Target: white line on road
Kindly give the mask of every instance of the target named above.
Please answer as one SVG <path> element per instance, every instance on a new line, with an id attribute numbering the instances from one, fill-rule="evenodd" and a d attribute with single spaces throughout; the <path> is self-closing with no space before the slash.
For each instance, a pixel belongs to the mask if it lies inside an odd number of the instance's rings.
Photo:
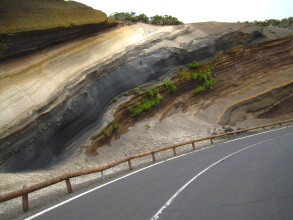
<path id="1" fill-rule="evenodd" d="M 103 187 L 122 179 L 127 177 L 144 170 L 149 168 L 174 159 L 193 153 L 207 149 L 215 146 L 216 145 L 211 145 L 211 146 L 203 148 L 183 154 L 170 158 L 166 160 L 162 161 L 156 163 L 143 168 L 128 174 L 111 181 L 100 186 L 94 188 L 90 190 L 80 194 L 62 202 L 51 207 L 40 212 L 25 219 L 26 220 L 30 220 L 35 218 L 45 213 L 58 207 L 71 201 L 89 193 Z M 252 135 L 247 136 L 229 141 L 223 143 L 226 143 L 234 141 L 241 139 L 247 138 L 265 133 L 271 132 L 273 131 L 280 130 L 293 126 L 287 126 L 289 127 L 284 127 L 277 129 L 264 132 Z"/>
<path id="2" fill-rule="evenodd" d="M 201 175 L 211 168 L 219 163 L 224 160 L 238 153 L 255 146 L 261 144 L 265 143 L 278 138 L 285 136 L 286 135 L 282 135 L 274 138 L 263 141 L 249 146 L 235 152 L 219 160 L 203 170 L 195 176 L 179 189 L 162 207 L 151 219 L 151 220 L 155 220 L 159 219 L 159 215 L 162 214 L 163 210 L 167 208 L 182 191 L 191 183 Z"/>

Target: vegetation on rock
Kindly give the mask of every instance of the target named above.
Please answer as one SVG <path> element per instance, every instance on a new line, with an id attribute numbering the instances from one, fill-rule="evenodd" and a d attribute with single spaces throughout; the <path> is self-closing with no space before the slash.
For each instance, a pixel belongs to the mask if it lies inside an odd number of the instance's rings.
<path id="1" fill-rule="evenodd" d="M 151 128 L 151 125 L 150 124 L 146 124 L 145 126 L 147 129 Z"/>
<path id="2" fill-rule="evenodd" d="M 135 88 L 134 90 L 136 94 L 139 94 L 140 93 L 140 89 L 139 88 Z"/>
<path id="3" fill-rule="evenodd" d="M 173 81 L 169 80 L 170 81 L 166 81 L 165 80 L 164 85 L 168 91 L 168 92 L 172 92 L 176 91 L 177 87 L 175 86 Z"/>
<path id="4" fill-rule="evenodd" d="M 150 110 L 153 106 L 157 106 L 163 98 L 161 95 L 157 94 L 156 94 L 151 90 L 144 95 L 140 101 L 135 103 L 134 106 L 130 107 L 128 107 L 128 111 L 132 117 L 133 115 L 134 117 L 138 115 L 144 111 Z M 152 96 L 149 95 L 152 94 Z M 149 92 L 152 91 L 151 93 Z"/>
<path id="5" fill-rule="evenodd" d="M 160 16 L 162 15 L 156 15 L 150 18 L 143 14 L 136 15 L 136 13 L 134 12 L 116 12 L 112 14 L 109 17 L 115 20 L 122 21 L 124 21 L 127 25 L 131 25 L 133 23 L 141 22 L 143 23 L 157 25 L 175 25 L 184 24 L 175 17 L 168 15 Z"/>
<path id="6" fill-rule="evenodd" d="M 276 27 L 285 28 L 293 29 L 293 17 L 290 17 L 279 20 L 277 19 L 270 19 L 263 21 L 257 21 L 257 20 L 250 22 L 251 21 L 246 21 L 243 23 L 250 24 L 261 26 L 272 26 Z"/>
<path id="7" fill-rule="evenodd" d="M 184 81 L 193 80 L 197 80 L 204 81 L 203 85 L 198 86 L 195 90 L 195 94 L 201 92 L 205 91 L 207 89 L 211 89 L 213 85 L 214 85 L 216 81 L 212 76 L 212 72 L 214 68 L 213 64 L 205 64 L 194 61 L 192 62 L 187 64 L 187 66 L 191 69 L 189 70 L 185 70 L 185 68 L 180 68 L 182 71 L 182 78 Z"/>

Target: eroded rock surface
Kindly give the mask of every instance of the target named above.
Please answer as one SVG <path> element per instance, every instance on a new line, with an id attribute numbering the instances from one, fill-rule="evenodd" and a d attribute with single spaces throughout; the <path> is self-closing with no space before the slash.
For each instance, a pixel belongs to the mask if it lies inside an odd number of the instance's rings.
<path id="1" fill-rule="evenodd" d="M 163 27 L 140 24 L 129 26 L 112 28 L 107 30 L 71 40 L 40 49 L 37 53 L 1 60 L 1 128 L 1 143 L 0 170 L 5 171 L 18 171 L 41 168 L 49 165 L 54 155 L 71 144 L 75 140 L 94 123 L 100 123 L 103 114 L 113 98 L 122 93 L 150 81 L 172 74 L 178 70 L 178 66 L 194 61 L 204 61 L 215 57 L 220 50 L 224 51 L 237 45 L 249 45 L 285 36 L 290 33 L 285 30 L 268 27 L 247 26 L 243 24 L 209 22 L 203 23 Z M 226 65 L 233 65 L 233 61 L 229 61 Z"/>
<path id="2" fill-rule="evenodd" d="M 104 12 L 92 9 L 91 7 L 73 1 L 55 0 L 48 0 L 44 1 L 40 0 L 28 0 L 24 1 L 14 0 L 8 1 L 4 0 L 0 0 L 0 59 L 11 59 L 11 57 L 21 54 L 29 54 L 49 45 L 55 44 L 79 37 L 92 34 L 110 27 L 119 25 L 119 23 L 111 21 Z"/>

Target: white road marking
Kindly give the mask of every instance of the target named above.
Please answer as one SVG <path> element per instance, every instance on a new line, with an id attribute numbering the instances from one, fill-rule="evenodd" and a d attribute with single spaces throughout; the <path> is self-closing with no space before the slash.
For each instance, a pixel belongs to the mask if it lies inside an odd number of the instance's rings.
<path id="1" fill-rule="evenodd" d="M 89 193 L 103 187 L 122 179 L 132 175 L 139 172 L 147 169 L 165 162 L 190 154 L 210 148 L 211 148 L 217 145 L 210 145 L 212 146 L 202 148 L 197 150 L 193 151 L 170 158 L 163 161 L 159 162 L 156 163 L 140 169 L 121 177 L 118 178 L 102 185 L 94 188 L 90 190 L 80 194 L 62 202 L 51 207 L 40 212 L 25 219 L 26 220 L 30 220 L 35 218 L 45 213 L 58 207 L 71 201 Z M 289 127 L 293 127 L 293 126 L 286 126 L 288 127 L 284 127 L 277 129 L 259 133 L 258 134 L 250 135 L 236 139 L 221 143 L 222 144 L 231 142 L 242 139 L 247 138 L 258 135 L 287 128 Z M 205 170 L 204 169 L 204 173 L 207 169 L 208 169 L 217 164 L 213 164 Z M 196 176 L 198 176 L 203 173 L 203 170 L 201 173 Z M 240 151 L 236 152 L 233 154 L 240 152 Z M 154 217 L 151 219 L 154 219 L 155 215 Z M 243 148 L 241 151 L 244 150 Z M 225 158 L 221 159 L 224 160 L 224 159 Z M 216 162 L 217 163 L 221 161 Z M 159 212 L 161 210 L 160 208 Z M 231 156 L 234 154 L 230 155 Z"/>
<path id="2" fill-rule="evenodd" d="M 182 191 L 191 183 L 201 175 L 211 168 L 219 163 L 224 160 L 234 155 L 252 147 L 262 144 L 281 137 L 285 136 L 286 135 L 281 135 L 283 136 L 280 136 L 257 143 L 244 148 L 233 153 L 219 160 L 203 170 L 191 179 L 176 192 L 162 207 L 151 219 L 151 220 L 155 220 L 159 219 L 159 215 L 162 214 L 163 210 L 167 208 Z"/>

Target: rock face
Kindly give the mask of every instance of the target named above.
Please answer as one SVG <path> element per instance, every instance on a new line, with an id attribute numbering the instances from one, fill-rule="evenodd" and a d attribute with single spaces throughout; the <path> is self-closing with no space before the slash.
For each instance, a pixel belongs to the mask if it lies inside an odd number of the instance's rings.
<path id="1" fill-rule="evenodd" d="M 118 23 L 108 20 L 107 15 L 99 10 L 95 10 L 85 5 L 73 1 L 55 0 L 48 0 L 44 1 L 40 0 L 28 0 L 24 1 L 14 0 L 8 1 L 4 0 L 0 0 L 0 47 L 0 58 L 5 58 L 17 55 L 21 53 L 31 53 L 43 47 L 86 35 L 92 34 L 110 27 L 118 25 Z"/>
<path id="2" fill-rule="evenodd" d="M 100 11 L 91 8 L 85 5 L 73 1 L 55 0 L 27 0 L 23 1 L 15 0 L 0 0 L 1 9 L 0 26 L 0 34 L 12 34 L 21 32 L 36 31 L 58 28 L 62 28 L 92 24 L 97 24 L 106 22 L 108 19 L 106 14 Z"/>
<path id="3" fill-rule="evenodd" d="M 17 171 L 42 168 L 49 165 L 53 157 L 62 149 L 66 148 L 94 123 L 101 123 L 102 116 L 112 99 L 122 93 L 145 83 L 171 74 L 178 70 L 178 66 L 194 61 L 203 61 L 215 57 L 220 49 L 224 51 L 241 44 L 248 45 L 288 35 L 287 31 L 274 28 L 250 26 L 242 24 L 209 22 L 205 23 L 161 27 L 142 24 L 109 29 L 99 32 L 95 32 L 88 35 L 39 49 L 37 53 L 26 54 L 26 56 L 15 56 L 1 61 L 1 117 L 0 168 L 2 172 Z M 65 2 L 55 0 L 60 4 Z"/>

